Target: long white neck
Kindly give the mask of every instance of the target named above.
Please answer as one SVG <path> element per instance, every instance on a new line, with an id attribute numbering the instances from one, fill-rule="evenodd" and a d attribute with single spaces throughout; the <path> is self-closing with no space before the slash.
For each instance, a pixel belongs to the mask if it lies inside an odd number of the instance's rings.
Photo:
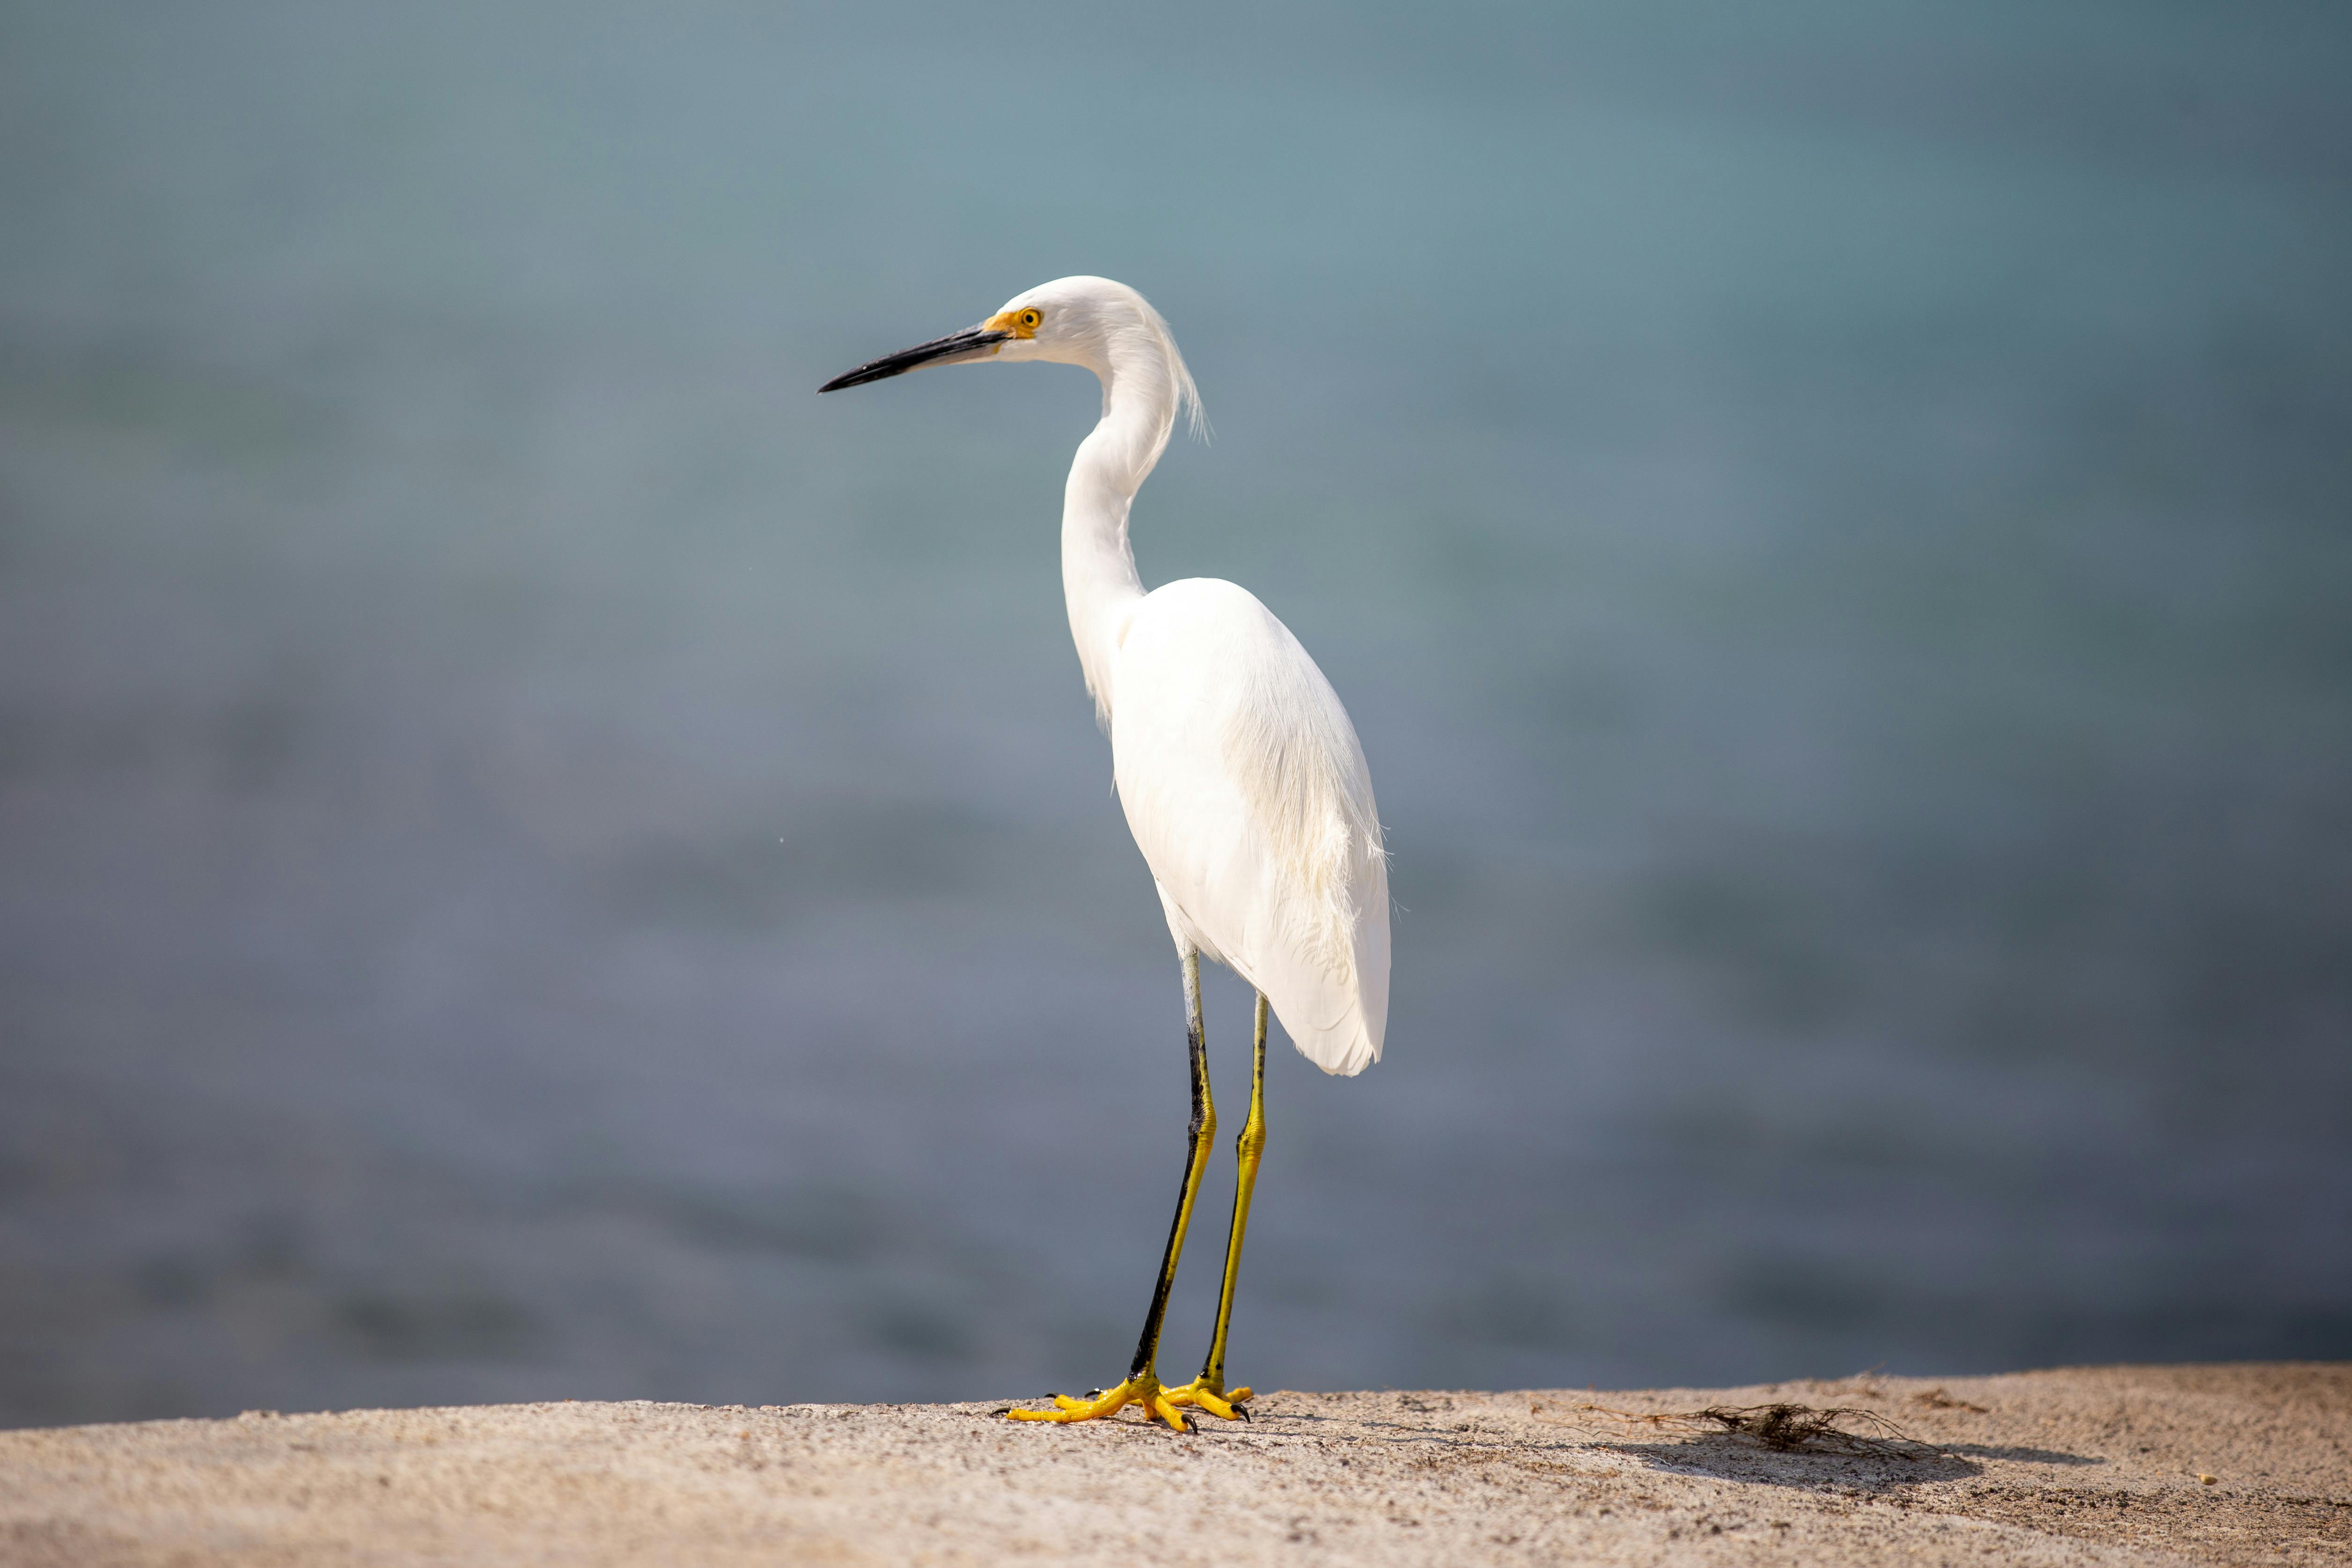
<path id="1" fill-rule="evenodd" d="M 1131 610 L 1144 595 L 1128 536 L 1132 498 L 1164 450 L 1178 406 L 1178 371 L 1154 333 L 1122 334 L 1107 347 L 1103 360 L 1092 365 L 1103 383 L 1102 419 L 1078 447 L 1066 481 L 1062 536 L 1062 562 L 1067 610 L 1086 684 L 1107 727 L 1117 698 L 1112 679 L 1115 656 Z"/>

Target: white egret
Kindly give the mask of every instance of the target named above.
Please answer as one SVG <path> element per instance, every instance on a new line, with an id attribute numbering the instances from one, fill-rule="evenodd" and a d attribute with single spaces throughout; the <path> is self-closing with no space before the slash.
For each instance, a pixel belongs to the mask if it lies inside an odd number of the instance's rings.
<path id="1" fill-rule="evenodd" d="M 1391 952 L 1385 855 L 1367 766 L 1349 716 L 1327 679 L 1294 636 L 1250 593 L 1226 581 L 1191 578 L 1144 593 L 1128 539 L 1131 500 L 1162 454 L 1180 411 L 1200 421 L 1199 396 L 1165 321 L 1134 289 L 1083 275 L 1026 290 L 979 325 L 870 363 L 825 384 L 826 393 L 938 364 L 1045 360 L 1093 370 L 1104 389 L 1101 420 L 1079 446 L 1066 485 L 1061 555 L 1066 605 L 1085 682 L 1111 740 L 1117 793 L 1153 879 L 1179 954 L 1185 995 L 1192 1103 L 1183 1183 L 1147 1319 L 1127 1378 L 1086 1400 L 1057 1394 L 1055 1410 L 1008 1410 L 1013 1418 L 1067 1422 L 1108 1415 L 1131 1404 L 1184 1431 L 1189 1405 L 1233 1419 L 1251 1393 L 1224 1386 L 1225 1351 L 1238 1266 L 1264 1135 L 1263 1092 L 1268 1006 L 1305 1056 L 1328 1073 L 1353 1076 L 1381 1055 Z M 1162 1320 L 1216 1126 L 1206 1068 L 1199 976 L 1202 957 L 1223 963 L 1255 987 L 1255 1065 L 1215 1328 L 1202 1374 L 1181 1388 L 1161 1385 L 1155 1368 Z"/>

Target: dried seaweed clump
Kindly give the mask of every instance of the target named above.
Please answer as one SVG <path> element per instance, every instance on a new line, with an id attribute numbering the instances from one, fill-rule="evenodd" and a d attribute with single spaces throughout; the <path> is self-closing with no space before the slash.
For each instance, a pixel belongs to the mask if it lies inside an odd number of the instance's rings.
<path id="1" fill-rule="evenodd" d="M 1710 1406 L 1696 1414 L 1698 1418 L 1718 1424 L 1727 1431 L 1751 1436 L 1767 1447 L 1782 1452 L 1816 1446 L 1851 1451 L 1878 1447 L 1887 1439 L 1908 1440 L 1897 1427 L 1870 1411 L 1849 1407 L 1818 1408 L 1797 1404 L 1777 1403 L 1751 1407 Z M 1877 1430 L 1860 1434 L 1842 1428 L 1841 1421 L 1860 1421 Z"/>
<path id="2" fill-rule="evenodd" d="M 1589 1404 L 1580 1408 L 1619 1419 L 1668 1430 L 1689 1432 L 1715 1429 L 1751 1438 L 1767 1447 L 1784 1452 L 1809 1449 L 1852 1453 L 1891 1452 L 1911 1457 L 1923 1447 L 1886 1419 L 1871 1411 L 1851 1407 L 1819 1408 L 1791 1402 L 1743 1407 L 1715 1405 L 1694 1411 L 1649 1414 L 1620 1411 Z M 1852 1431 L 1847 1424 L 1863 1424 L 1868 1430 Z"/>

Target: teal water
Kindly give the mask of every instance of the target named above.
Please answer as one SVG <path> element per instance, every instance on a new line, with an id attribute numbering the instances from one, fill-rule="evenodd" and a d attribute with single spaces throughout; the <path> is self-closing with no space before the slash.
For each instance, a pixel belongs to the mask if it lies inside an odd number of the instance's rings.
<path id="1" fill-rule="evenodd" d="M 20 1423 L 518 1397 L 944 1400 L 1093 1384 L 1124 1368 L 1173 1196 L 1186 1107 L 1177 971 L 1066 642 L 1055 546 L 1062 471 L 1096 405 L 1087 377 L 1054 367 L 946 370 L 819 401 L 818 382 L 1074 270 L 1134 282 L 1173 320 L 1217 434 L 1171 448 L 1134 522 L 1146 581 L 1214 574 L 1252 586 L 1318 656 L 1362 732 L 1394 850 L 1396 976 L 1388 1060 L 1344 1083 L 1279 1050 L 1233 1366 L 1260 1386 L 1691 1384 L 2136 1359 L 2352 1354 L 2352 26 L 2328 6 L 1608 6 L 1153 12 L 955 7 L 89 5 L 0 11 L 0 1410 Z M 1226 1191 L 1213 1179 L 1167 1352 L 1185 1370 L 1205 1340 Z M 1213 984 L 1213 1063 L 1237 1125 L 1248 998 Z"/>

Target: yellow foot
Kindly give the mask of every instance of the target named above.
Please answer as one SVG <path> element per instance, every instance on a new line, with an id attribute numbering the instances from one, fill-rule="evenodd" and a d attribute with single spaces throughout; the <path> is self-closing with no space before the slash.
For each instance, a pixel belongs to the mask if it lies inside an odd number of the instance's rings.
<path id="1" fill-rule="evenodd" d="M 1130 1404 L 1142 1408 L 1148 1416 L 1164 1420 L 1172 1430 L 1184 1433 L 1192 1430 L 1192 1422 L 1149 1371 L 1085 1401 L 1055 1394 L 1055 1410 L 1007 1409 L 1001 1413 L 1012 1419 L 1066 1423 L 1108 1416 Z"/>
<path id="2" fill-rule="evenodd" d="M 1161 1391 L 1170 1405 L 1197 1406 L 1224 1419 L 1250 1420 L 1244 1403 L 1252 1397 L 1253 1389 L 1245 1387 L 1228 1393 L 1219 1384 L 1212 1384 L 1196 1378 L 1192 1384 Z"/>

